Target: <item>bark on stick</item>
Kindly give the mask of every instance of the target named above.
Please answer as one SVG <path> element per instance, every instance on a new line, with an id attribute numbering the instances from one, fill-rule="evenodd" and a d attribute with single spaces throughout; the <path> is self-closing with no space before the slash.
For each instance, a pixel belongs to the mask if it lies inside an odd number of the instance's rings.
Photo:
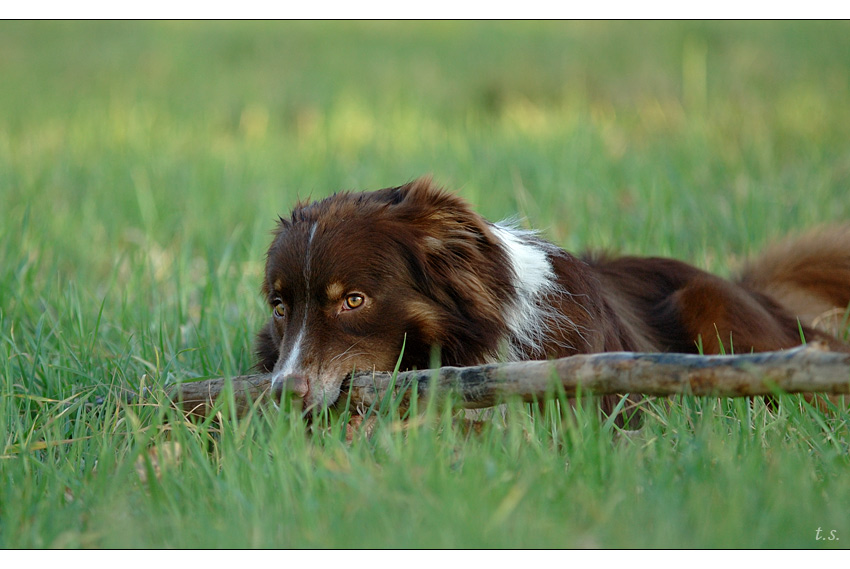
<path id="1" fill-rule="evenodd" d="M 783 351 L 733 356 L 703 356 L 683 354 L 618 352 L 580 355 L 549 361 L 530 361 L 463 367 L 452 367 L 398 373 L 394 381 L 390 372 L 357 372 L 344 381 L 340 402 L 348 401 L 353 410 L 363 410 L 383 400 L 389 394 L 405 408 L 414 389 L 421 396 L 454 394 L 459 406 L 466 408 L 482 408 L 494 406 L 510 395 L 530 402 L 562 389 L 567 396 L 575 396 L 579 390 L 596 395 L 632 393 L 658 396 L 683 395 L 738 397 L 776 394 L 780 392 L 842 394 L 850 393 L 850 354 L 829 352 L 820 344 L 809 345 Z M 179 385 L 176 394 L 184 411 L 206 417 L 214 401 L 225 391 L 226 379 L 213 379 Z M 272 388 L 268 373 L 235 377 L 230 380 L 239 414 L 243 412 L 257 399 L 266 397 L 278 402 L 286 386 L 279 383 Z"/>

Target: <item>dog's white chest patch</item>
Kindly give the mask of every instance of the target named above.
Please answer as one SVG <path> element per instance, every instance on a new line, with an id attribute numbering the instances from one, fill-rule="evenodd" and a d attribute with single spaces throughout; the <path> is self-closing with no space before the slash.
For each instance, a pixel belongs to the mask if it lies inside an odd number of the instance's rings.
<path id="1" fill-rule="evenodd" d="M 558 283 L 547 249 L 555 247 L 536 237 L 536 232 L 519 229 L 503 222 L 492 226 L 493 233 L 500 241 L 508 257 L 516 297 L 506 313 L 505 320 L 510 334 L 508 356 L 514 360 L 523 359 L 530 353 L 535 357 L 546 357 L 542 350 L 544 341 L 551 336 L 552 327 L 560 329 L 566 327 L 582 334 L 568 316 L 561 314 L 553 304 L 554 299 L 571 294 Z"/>

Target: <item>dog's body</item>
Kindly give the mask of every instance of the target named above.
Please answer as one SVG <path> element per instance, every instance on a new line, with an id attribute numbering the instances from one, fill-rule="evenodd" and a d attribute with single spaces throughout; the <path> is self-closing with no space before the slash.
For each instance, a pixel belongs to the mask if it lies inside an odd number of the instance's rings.
<path id="1" fill-rule="evenodd" d="M 747 268 L 736 281 L 725 280 L 673 259 L 590 256 L 579 259 L 529 232 L 484 220 L 460 199 L 433 186 L 427 178 L 406 185 L 367 193 L 342 193 L 312 204 L 298 204 L 288 219 L 281 219 L 268 254 L 263 290 L 274 315 L 257 337 L 258 369 L 273 373 L 274 382 L 286 380 L 311 408 L 330 404 L 338 398 L 342 379 L 353 370 L 393 370 L 400 358 L 400 369 L 427 368 L 437 353 L 441 364 L 463 366 L 501 360 L 542 359 L 601 351 L 743 352 L 785 349 L 806 340 L 823 340 L 834 350 L 850 351 L 850 347 L 833 336 L 814 328 L 814 320 L 826 313 L 846 310 L 850 301 L 850 227 L 835 228 L 777 246 Z"/>

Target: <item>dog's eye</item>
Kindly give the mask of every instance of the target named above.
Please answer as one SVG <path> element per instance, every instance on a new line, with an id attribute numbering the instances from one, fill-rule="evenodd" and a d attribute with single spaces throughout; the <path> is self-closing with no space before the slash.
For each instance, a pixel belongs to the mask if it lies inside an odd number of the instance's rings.
<path id="1" fill-rule="evenodd" d="M 285 305 L 281 302 L 277 302 L 273 309 L 273 316 L 276 318 L 284 318 L 286 310 Z"/>
<path id="2" fill-rule="evenodd" d="M 357 293 L 353 293 L 346 296 L 344 300 L 344 310 L 351 310 L 356 309 L 360 307 L 364 304 L 365 298 L 362 294 Z"/>

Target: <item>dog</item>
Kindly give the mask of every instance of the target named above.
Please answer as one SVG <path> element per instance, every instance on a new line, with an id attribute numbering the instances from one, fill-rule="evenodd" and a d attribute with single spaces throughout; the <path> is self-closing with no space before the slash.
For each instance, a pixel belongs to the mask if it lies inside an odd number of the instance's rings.
<path id="1" fill-rule="evenodd" d="M 424 369 L 434 364 L 465 366 L 499 361 L 559 358 L 576 354 L 615 351 L 706 353 L 769 351 L 794 347 L 804 340 L 825 342 L 832 350 L 850 352 L 846 342 L 816 325 L 828 315 L 845 315 L 850 303 L 850 225 L 829 228 L 775 245 L 729 281 L 677 260 L 596 254 L 575 256 L 542 239 L 538 234 L 507 223 L 491 223 L 473 211 L 466 202 L 423 178 L 402 186 L 361 193 L 340 193 L 313 203 L 298 203 L 288 218 L 280 218 L 267 254 L 262 292 L 272 315 L 256 339 L 257 370 L 271 373 L 273 383 L 285 381 L 308 409 L 320 409 L 337 401 L 344 377 L 354 370 Z"/>

